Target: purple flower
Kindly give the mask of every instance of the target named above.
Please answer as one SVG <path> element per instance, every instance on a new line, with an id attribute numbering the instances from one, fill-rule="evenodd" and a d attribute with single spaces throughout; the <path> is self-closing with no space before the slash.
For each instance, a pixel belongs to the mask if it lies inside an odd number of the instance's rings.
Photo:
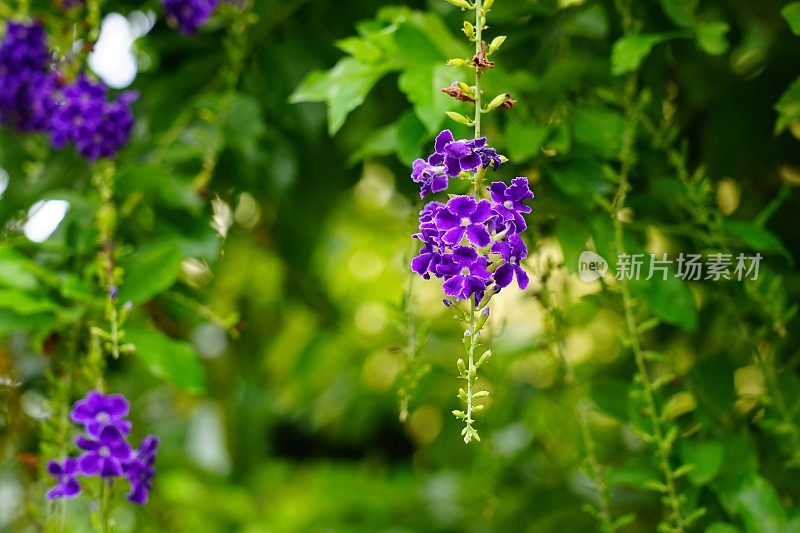
<path id="1" fill-rule="evenodd" d="M 147 436 L 142 441 L 139 449 L 134 451 L 131 461 L 125 466 L 125 474 L 131 484 L 131 488 L 127 496 L 128 500 L 141 506 L 147 502 L 152 485 L 152 480 L 156 474 L 154 466 L 156 453 L 159 443 L 159 439 L 155 436 Z"/>
<path id="2" fill-rule="evenodd" d="M 56 485 L 51 488 L 46 494 L 47 500 L 52 500 L 63 497 L 66 498 L 73 498 L 79 495 L 81 491 L 81 487 L 76 478 L 78 471 L 78 464 L 76 459 L 67 456 L 61 463 L 52 460 L 48 461 L 46 467 L 49 474 L 56 478 Z"/>
<path id="3" fill-rule="evenodd" d="M 420 198 L 423 198 L 429 194 L 439 192 L 447 189 L 448 185 L 448 177 L 443 166 L 438 166 L 432 165 L 422 159 L 416 159 L 413 163 L 413 168 L 411 176 L 413 181 L 417 183 L 423 183 L 420 192 Z"/>
<path id="4" fill-rule="evenodd" d="M 87 452 L 78 458 L 80 471 L 84 474 L 89 475 L 99 474 L 103 478 L 121 476 L 124 472 L 123 465 L 130 460 L 132 449 L 125 439 L 123 434 L 113 425 L 106 425 L 97 437 L 79 435 L 76 439 L 76 445 Z"/>
<path id="5" fill-rule="evenodd" d="M 190 35 L 194 33 L 206 22 L 218 5 L 219 0 L 161 0 L 167 19 L 171 25 L 176 26 L 181 33 L 185 35 Z"/>
<path id="6" fill-rule="evenodd" d="M 512 184 L 509 186 L 502 182 L 493 182 L 488 189 L 493 200 L 492 209 L 501 217 L 504 222 L 512 222 L 514 225 L 513 232 L 521 232 L 525 230 L 527 226 L 522 214 L 526 214 L 531 212 L 531 208 L 523 203 L 525 200 L 534 198 L 534 194 L 529 188 L 528 179 L 524 177 L 518 177 L 512 180 Z"/>
<path id="7" fill-rule="evenodd" d="M 72 84 L 65 87 L 56 100 L 57 106 L 50 124 L 51 141 L 54 147 L 60 148 L 71 142 L 75 143 L 76 150 L 88 160 L 92 161 L 106 157 L 111 157 L 127 143 L 134 121 L 130 106 L 138 97 L 136 92 L 124 92 L 114 101 L 107 101 L 107 89 L 102 83 L 93 81 L 81 74 Z"/>
<path id="8" fill-rule="evenodd" d="M 497 152 L 494 148 L 488 147 L 482 147 L 475 151 L 477 151 L 481 159 L 481 164 L 483 168 L 487 168 L 490 164 L 495 171 L 502 165 L 502 160 Z"/>
<path id="9" fill-rule="evenodd" d="M 106 395 L 94 390 L 88 393 L 85 398 L 75 403 L 70 415 L 71 421 L 83 425 L 88 434 L 95 437 L 99 436 L 106 426 L 112 426 L 122 434 L 127 435 L 131 428 L 131 423 L 125 419 L 129 411 L 130 405 L 123 395 L 117 394 Z"/>
<path id="10" fill-rule="evenodd" d="M 49 55 L 44 30 L 38 22 L 27 24 L 9 21 L 6 27 L 6 32 L 0 44 L 0 123 L 12 126 L 24 131 L 42 131 L 42 116 L 33 109 L 34 102 L 40 99 L 42 91 L 47 85 Z"/>
<path id="11" fill-rule="evenodd" d="M 439 210 L 434 219 L 437 230 L 444 232 L 441 239 L 444 243 L 452 246 L 461 242 L 465 235 L 470 242 L 481 247 L 489 246 L 491 237 L 486 227 L 486 223 L 493 215 L 490 202 L 486 200 L 477 201 L 470 196 L 462 195 L 451 198 L 444 209 Z"/>
<path id="12" fill-rule="evenodd" d="M 492 274 L 487 270 L 488 262 L 485 256 L 480 256 L 474 248 L 467 246 L 455 247 L 452 253 L 443 255 L 441 262 L 437 267 L 437 273 L 446 279 L 443 285 L 443 290 L 446 295 L 461 299 L 466 299 L 474 295 L 479 299 L 490 280 Z"/>
<path id="13" fill-rule="evenodd" d="M 494 274 L 494 279 L 498 288 L 503 288 L 508 286 L 513 280 L 515 276 L 520 290 L 524 290 L 528 286 L 529 280 L 527 273 L 521 268 L 520 261 L 526 257 L 528 252 L 527 247 L 521 237 L 517 234 L 510 234 L 505 241 L 495 242 L 492 247 L 492 252 L 500 255 L 506 263 L 497 268 Z"/>
<path id="14" fill-rule="evenodd" d="M 480 155 L 474 150 L 483 146 L 486 141 L 485 137 L 472 140 L 455 140 L 450 130 L 444 130 L 435 138 L 435 153 L 428 158 L 428 164 L 437 166 L 444 164 L 448 176 L 453 177 L 458 176 L 461 171 L 475 171 L 482 163 Z"/>

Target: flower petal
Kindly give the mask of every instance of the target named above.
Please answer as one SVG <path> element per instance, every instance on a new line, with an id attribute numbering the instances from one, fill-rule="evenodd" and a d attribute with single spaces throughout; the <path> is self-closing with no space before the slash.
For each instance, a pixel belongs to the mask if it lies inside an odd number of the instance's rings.
<path id="1" fill-rule="evenodd" d="M 514 273 L 512 266 L 507 263 L 502 265 L 495 271 L 494 275 L 495 283 L 501 288 L 507 287 L 512 281 Z"/>
<path id="2" fill-rule="evenodd" d="M 453 197 L 447 204 L 447 207 L 449 211 L 458 217 L 457 223 L 461 222 L 459 218 L 468 217 L 476 210 L 477 202 L 471 196 L 463 195 Z"/>
<path id="3" fill-rule="evenodd" d="M 436 137 L 434 146 L 437 154 L 441 154 L 443 152 L 446 145 L 454 141 L 454 137 L 452 133 L 449 129 L 445 129 Z"/>
<path id="4" fill-rule="evenodd" d="M 473 224 L 467 228 L 466 234 L 470 242 L 478 246 L 483 247 L 487 246 L 491 243 L 491 238 L 488 232 L 484 225 Z"/>

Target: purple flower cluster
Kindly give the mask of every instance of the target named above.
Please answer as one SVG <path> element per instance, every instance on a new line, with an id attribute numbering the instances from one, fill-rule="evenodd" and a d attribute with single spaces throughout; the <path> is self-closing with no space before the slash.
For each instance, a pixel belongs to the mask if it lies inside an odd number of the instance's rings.
<path id="1" fill-rule="evenodd" d="M 511 284 L 515 278 L 520 289 L 525 290 L 529 278 L 519 263 L 527 256 L 527 247 L 519 234 L 527 228 L 523 215 L 532 211 L 525 201 L 534 197 L 526 177 L 517 177 L 508 185 L 502 182 L 493 182 L 487 189 L 490 199 L 479 199 L 464 195 L 453 196 L 445 203 L 434 201 L 428 203 L 420 213 L 419 232 L 412 236 L 423 243 L 418 255 L 412 259 L 411 269 L 426 280 L 432 275 L 443 280 L 443 291 L 448 296 L 460 301 L 473 297 L 478 304 L 488 289 L 497 292 Z M 425 164 L 432 166 L 436 163 L 444 163 L 441 174 L 452 177 L 456 170 L 473 172 L 481 166 L 486 167 L 496 160 L 495 169 L 501 163 L 496 151 L 485 146 L 485 138 L 466 141 L 454 141 L 450 132 L 446 130 L 437 137 L 436 152 Z M 435 192 L 447 189 L 446 176 L 444 185 L 431 179 L 428 190 Z M 422 183 L 425 190 L 428 183 Z"/>
<path id="2" fill-rule="evenodd" d="M 220 0 L 161 0 L 168 22 L 177 27 L 180 32 L 185 35 L 190 35 L 196 32 L 208 19 L 217 7 Z"/>
<path id="3" fill-rule="evenodd" d="M 90 391 L 85 398 L 76 402 L 70 414 L 71 421 L 83 426 L 85 433 L 78 436 L 75 442 L 83 453 L 78 457 L 67 457 L 61 461 L 48 461 L 47 470 L 56 480 L 56 484 L 46 494 L 47 499 L 74 498 L 82 492 L 77 476 L 98 476 L 105 482 L 112 483 L 114 478 L 125 477 L 131 486 L 126 498 L 130 501 L 141 506 L 147 502 L 152 481 L 156 474 L 154 463 L 159 440 L 154 436 L 148 436 L 143 439 L 138 449 L 132 448 L 127 439 L 133 425 L 125 418 L 129 412 L 129 403 L 122 394 L 105 395 L 97 391 Z"/>
<path id="4" fill-rule="evenodd" d="M 73 142 L 77 151 L 88 160 L 114 156 L 128 141 L 134 120 L 130 107 L 137 95 L 131 92 L 123 93 L 118 99 L 109 101 L 106 87 L 101 83 L 92 81 L 82 75 L 71 84 L 65 84 L 61 75 L 49 68 L 49 53 L 43 28 L 38 22 L 26 24 L 11 21 L 7 25 L 6 35 L 0 43 L 0 123 L 23 131 L 49 133 L 53 147 L 62 148 Z"/>
<path id="5" fill-rule="evenodd" d="M 40 24 L 34 23 L 30 25 L 9 21 L 6 27 L 6 34 L 0 42 L 0 123 L 14 127 L 24 131 L 44 131 L 46 127 L 48 109 L 41 104 L 52 85 L 52 74 L 48 71 L 49 55 L 44 31 Z"/>
<path id="6" fill-rule="evenodd" d="M 495 149 L 486 146 L 486 137 L 466 140 L 455 140 L 451 130 L 444 130 L 437 137 L 435 141 L 435 151 L 426 160 L 416 159 L 413 163 L 411 176 L 413 181 L 421 184 L 420 197 L 423 198 L 429 194 L 444 191 L 448 186 L 449 178 L 457 177 L 462 171 L 475 172 L 479 167 L 487 168 L 491 165 L 495 170 L 501 166 L 502 161 Z"/>

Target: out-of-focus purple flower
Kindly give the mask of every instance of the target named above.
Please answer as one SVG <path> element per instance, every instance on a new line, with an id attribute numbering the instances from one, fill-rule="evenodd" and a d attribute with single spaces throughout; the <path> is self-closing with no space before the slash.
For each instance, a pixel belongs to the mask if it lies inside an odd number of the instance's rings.
<path id="1" fill-rule="evenodd" d="M 123 395 L 117 394 L 106 395 L 94 390 L 88 393 L 86 397 L 75 404 L 70 414 L 71 421 L 83 425 L 87 433 L 92 436 L 98 437 L 106 426 L 112 426 L 122 434 L 127 435 L 131 428 L 131 423 L 124 418 L 129 414 L 130 405 Z"/>
<path id="2" fill-rule="evenodd" d="M 505 288 L 512 282 L 515 276 L 520 290 L 524 290 L 528 286 L 529 280 L 527 273 L 523 270 L 520 264 L 521 260 L 527 257 L 528 252 L 527 247 L 521 237 L 517 234 L 511 234 L 503 241 L 495 242 L 492 247 L 492 252 L 500 255 L 505 263 L 498 267 L 494 273 L 494 280 L 498 288 Z"/>
<path id="3" fill-rule="evenodd" d="M 49 53 L 43 28 L 37 21 L 30 24 L 9 21 L 6 26 L 6 32 L 0 44 L 0 123 L 26 131 L 42 130 L 42 116 L 32 109 L 34 101 L 41 100 L 42 90 L 47 87 Z"/>
<path id="4" fill-rule="evenodd" d="M 125 439 L 124 435 L 113 425 L 106 425 L 97 437 L 80 435 L 76 439 L 76 445 L 86 451 L 78 460 L 80 470 L 83 474 L 90 475 L 98 474 L 103 478 L 109 478 L 123 475 L 124 471 L 123 465 L 130 460 L 132 451 L 131 447 Z"/>
<path id="5" fill-rule="evenodd" d="M 46 468 L 48 473 L 56 479 L 56 484 L 46 494 L 47 500 L 53 500 L 59 498 L 66 498 L 70 499 L 79 495 L 81 491 L 80 485 L 76 478 L 78 471 L 78 464 L 76 458 L 67 457 L 61 462 L 51 460 L 47 462 Z"/>
<path id="6" fill-rule="evenodd" d="M 477 201 L 470 196 L 462 195 L 451 198 L 444 209 L 439 210 L 434 219 L 437 229 L 443 232 L 442 241 L 449 245 L 455 245 L 461 242 L 465 235 L 470 242 L 478 246 L 484 247 L 490 245 L 491 237 L 486 227 L 486 223 L 493 215 L 491 204 L 488 200 Z"/>
<path id="7" fill-rule="evenodd" d="M 162 0 L 162 5 L 169 23 L 177 28 L 183 35 L 190 35 L 196 32 L 208 19 L 217 7 L 220 0 Z"/>
<path id="8" fill-rule="evenodd" d="M 80 75 L 75 82 L 65 87 L 57 99 L 57 107 L 50 124 L 51 141 L 54 147 L 60 148 L 71 142 L 75 143 L 76 150 L 88 160 L 92 161 L 106 157 L 111 157 L 127 143 L 134 121 L 130 106 L 137 97 L 136 92 L 126 92 L 120 95 L 117 100 L 107 101 L 107 89 L 102 83 L 93 81 L 84 75 Z"/>
<path id="9" fill-rule="evenodd" d="M 491 273 L 487 270 L 488 262 L 486 257 L 478 255 L 477 251 L 469 246 L 459 246 L 454 248 L 452 253 L 443 255 L 436 271 L 445 279 L 443 285 L 443 290 L 446 295 L 461 299 L 467 299 L 476 294 L 478 300 L 490 281 Z"/>
<path id="10" fill-rule="evenodd" d="M 492 209 L 501 217 L 504 222 L 512 222 L 514 225 L 513 231 L 517 232 L 521 232 L 525 230 L 527 226 L 523 214 L 531 213 L 531 207 L 524 204 L 525 200 L 534 198 L 534 194 L 529 187 L 528 179 L 524 177 L 518 177 L 513 180 L 510 186 L 502 182 L 493 182 L 488 188 L 493 202 Z"/>
<path id="11" fill-rule="evenodd" d="M 148 436 L 143 439 L 139 448 L 133 452 L 132 458 L 125 468 L 125 474 L 131 484 L 131 488 L 127 496 L 128 500 L 139 505 L 143 505 L 147 502 L 152 485 L 152 480 L 156 474 L 154 466 L 156 453 L 159 443 L 159 439 L 155 436 Z"/>
<path id="12" fill-rule="evenodd" d="M 433 165 L 422 159 L 416 159 L 413 163 L 411 176 L 413 181 L 422 184 L 420 191 L 420 198 L 423 198 L 429 194 L 440 192 L 447 189 L 448 185 L 448 176 L 443 165 Z"/>

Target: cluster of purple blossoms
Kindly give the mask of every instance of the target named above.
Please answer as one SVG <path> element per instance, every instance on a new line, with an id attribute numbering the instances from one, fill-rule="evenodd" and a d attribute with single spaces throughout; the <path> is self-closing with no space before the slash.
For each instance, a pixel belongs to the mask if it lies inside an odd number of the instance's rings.
<path id="1" fill-rule="evenodd" d="M 509 186 L 502 182 L 493 182 L 487 189 L 490 199 L 479 199 L 464 195 L 453 196 L 445 203 L 434 201 L 428 203 L 420 213 L 419 232 L 412 236 L 423 243 L 418 255 L 412 259 L 411 269 L 426 280 L 432 275 L 443 280 L 443 292 L 456 300 L 466 300 L 473 296 L 478 304 L 488 289 L 495 293 L 510 285 L 515 278 L 520 289 L 525 290 L 529 280 L 520 263 L 527 257 L 527 247 L 519 234 L 527 228 L 523 215 L 532 211 L 525 201 L 534 197 L 526 177 L 516 177 Z M 435 162 L 444 162 L 443 171 L 432 174 L 435 178 L 423 183 L 423 196 L 429 192 L 438 192 L 447 188 L 447 177 L 443 183 L 434 181 L 440 174 L 452 177 L 456 171 L 476 171 L 478 167 L 499 166 L 500 159 L 495 150 L 485 146 L 485 139 L 455 141 L 447 129 L 437 137 L 436 152 L 425 164 L 433 167 Z M 415 174 L 419 166 L 418 160 L 414 166 Z"/>
<path id="2" fill-rule="evenodd" d="M 6 34 L 0 44 L 0 123 L 22 131 L 48 133 L 55 148 L 62 148 L 71 142 L 82 156 L 91 161 L 101 158 L 114 156 L 128 141 L 134 120 L 130 107 L 136 97 L 135 93 L 125 92 L 116 100 L 108 100 L 106 86 L 81 75 L 72 84 L 66 84 L 60 74 L 50 69 L 50 56 L 43 27 L 37 22 L 27 24 L 10 21 L 7 25 Z"/>
<path id="3" fill-rule="evenodd" d="M 170 24 L 177 27 L 180 32 L 185 35 L 190 35 L 194 33 L 207 21 L 219 4 L 219 0 L 162 0 L 163 9 Z"/>
<path id="4" fill-rule="evenodd" d="M 154 463 L 159 440 L 156 436 L 148 436 L 143 439 L 138 449 L 132 448 L 127 439 L 133 425 L 126 418 L 129 412 L 129 403 L 122 394 L 105 395 L 96 391 L 90 391 L 85 398 L 76 402 L 70 414 L 71 421 L 83 426 L 84 432 L 74 440 L 83 453 L 78 457 L 67 457 L 61 461 L 48 461 L 47 470 L 56 480 L 56 484 L 46 494 L 47 499 L 74 498 L 82 492 L 78 476 L 98 476 L 105 482 L 112 483 L 115 478 L 126 478 L 131 486 L 126 498 L 130 501 L 141 506 L 147 502 L 152 481 L 156 474 Z"/>

